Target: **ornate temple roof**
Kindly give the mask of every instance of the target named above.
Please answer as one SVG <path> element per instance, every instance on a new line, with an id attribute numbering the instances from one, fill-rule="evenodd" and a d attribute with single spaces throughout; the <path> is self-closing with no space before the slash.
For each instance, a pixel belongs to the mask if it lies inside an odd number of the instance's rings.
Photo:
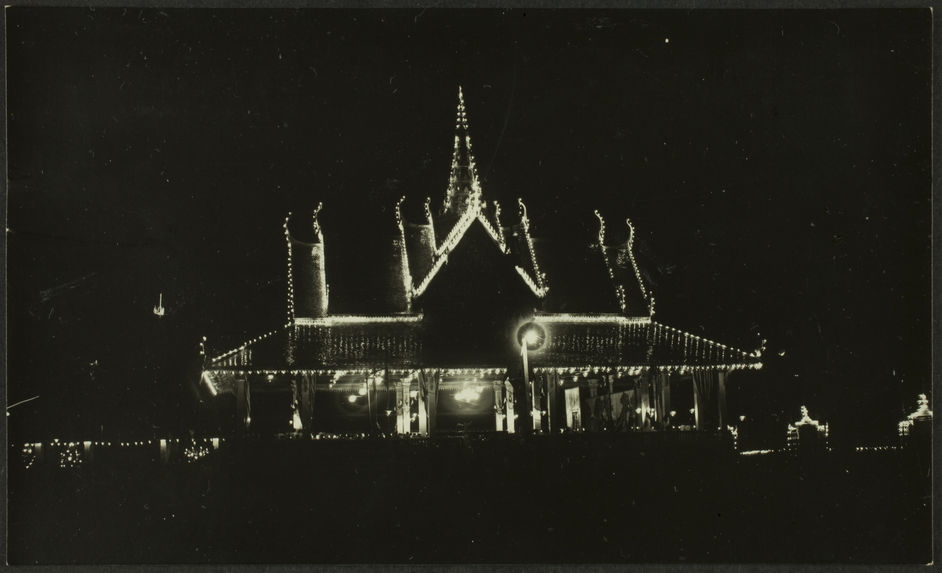
<path id="1" fill-rule="evenodd" d="M 346 252 L 343 245 L 331 246 L 329 228 L 322 229 L 318 216 L 322 206 L 318 205 L 312 221 L 313 242 L 299 240 L 284 223 L 288 252 L 288 313 L 286 325 L 208 360 L 206 370 L 224 372 L 336 371 L 454 366 L 455 357 L 445 360 L 428 329 L 423 314 L 429 288 L 435 281 L 478 282 L 476 273 L 500 266 L 505 286 L 490 295 L 501 297 L 518 296 L 528 307 L 523 314 L 545 326 L 548 343 L 530 358 L 534 368 L 547 370 L 596 368 L 619 371 L 651 367 L 675 369 L 761 367 L 761 352 L 748 353 L 653 321 L 654 298 L 644 281 L 634 255 L 634 227 L 629 219 L 609 230 L 600 212 L 571 213 L 565 239 L 534 236 L 525 204 L 519 199 L 511 217 L 499 202 L 486 203 L 474 160 L 463 93 L 459 87 L 455 141 L 448 183 L 441 210 L 435 212 L 428 197 L 424 201 L 424 220 L 411 221 L 402 215 L 403 197 L 395 204 L 384 241 L 369 256 Z M 331 291 L 332 259 L 353 257 L 367 259 L 377 276 L 343 281 Z M 506 348 L 504 353 L 483 351 L 460 356 L 461 366 L 498 369 L 507 365 Z M 461 278 L 442 278 L 452 256 L 484 260 L 457 272 Z M 452 298 L 476 294 L 484 285 L 473 284 L 460 295 L 439 288 Z M 456 309 L 469 301 L 448 299 Z M 471 241 L 473 248 L 459 249 Z M 346 286 L 355 282 L 361 290 Z"/>

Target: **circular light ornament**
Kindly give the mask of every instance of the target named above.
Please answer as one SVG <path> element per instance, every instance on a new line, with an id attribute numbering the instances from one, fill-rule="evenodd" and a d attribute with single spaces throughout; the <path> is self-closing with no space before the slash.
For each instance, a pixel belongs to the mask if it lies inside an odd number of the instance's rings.
<path id="1" fill-rule="evenodd" d="M 528 322 L 521 326 L 517 333 L 517 337 L 518 343 L 522 346 L 526 345 L 526 348 L 530 351 L 537 350 L 545 344 L 546 338 L 546 333 L 542 326 L 534 322 Z"/>

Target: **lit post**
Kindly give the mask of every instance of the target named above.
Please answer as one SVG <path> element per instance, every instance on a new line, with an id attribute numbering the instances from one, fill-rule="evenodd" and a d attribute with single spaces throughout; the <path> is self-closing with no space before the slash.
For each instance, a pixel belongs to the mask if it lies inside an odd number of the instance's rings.
<path id="1" fill-rule="evenodd" d="M 368 410 L 369 430 L 369 437 L 374 437 L 375 433 L 375 425 L 373 416 L 372 395 L 375 388 L 375 373 L 371 371 L 366 379 L 366 394 Z"/>
<path id="2" fill-rule="evenodd" d="M 541 428 L 541 413 L 536 402 L 536 393 L 531 381 L 529 371 L 528 355 L 530 350 L 536 350 L 540 348 L 545 341 L 545 333 L 539 325 L 531 322 L 524 325 L 518 332 L 518 339 L 520 343 L 524 378 L 525 399 L 530 410 L 529 412 L 532 422 L 531 427 L 534 432 Z"/>
<path id="3" fill-rule="evenodd" d="M 539 424 L 539 420 L 537 412 L 534 406 L 535 393 L 532 387 L 529 375 L 528 355 L 529 337 L 529 331 L 524 337 L 523 343 L 521 345 L 521 354 L 523 367 L 525 394 L 529 409 L 530 417 L 532 421 L 532 429 L 537 431 Z"/>

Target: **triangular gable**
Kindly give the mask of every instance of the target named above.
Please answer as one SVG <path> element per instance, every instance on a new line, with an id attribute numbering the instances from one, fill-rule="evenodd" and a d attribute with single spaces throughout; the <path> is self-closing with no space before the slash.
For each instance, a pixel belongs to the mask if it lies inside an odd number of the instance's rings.
<path id="1" fill-rule="evenodd" d="M 413 288 L 413 297 L 418 297 L 422 295 L 447 261 L 449 256 L 455 249 L 467 233 L 468 229 L 476 222 L 480 224 L 492 240 L 496 248 L 503 254 L 508 254 L 508 248 L 501 233 L 488 220 L 479 205 L 471 205 L 461 216 L 435 251 L 434 262 L 428 273 Z M 516 266 L 516 271 L 527 286 L 539 299 L 545 295 L 545 289 L 539 285 L 539 281 L 530 276 L 522 267 Z"/>

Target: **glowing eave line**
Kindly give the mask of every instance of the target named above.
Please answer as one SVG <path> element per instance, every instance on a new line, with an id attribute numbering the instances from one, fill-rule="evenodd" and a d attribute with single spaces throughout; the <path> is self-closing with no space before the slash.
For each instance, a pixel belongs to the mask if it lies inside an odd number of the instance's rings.
<path id="1" fill-rule="evenodd" d="M 422 322 L 423 314 L 417 314 L 415 315 L 340 315 L 317 318 L 297 318 L 294 325 L 301 326 L 327 326 L 348 324 L 411 323 Z"/>
<path id="2" fill-rule="evenodd" d="M 486 219 L 482 211 L 479 211 L 476 218 L 484 227 L 487 232 L 500 248 L 502 252 L 507 253 L 507 248 L 504 242 L 490 223 Z"/>
<path id="3" fill-rule="evenodd" d="M 698 341 L 726 350 L 739 353 L 744 358 L 761 358 L 757 353 L 749 353 L 740 349 L 730 346 L 702 337 L 693 334 L 652 320 L 651 324 L 684 336 L 688 339 L 692 339 Z"/>
<path id="4" fill-rule="evenodd" d="M 621 324 L 651 324 L 651 318 L 646 316 L 638 317 L 627 317 L 619 315 L 596 315 L 562 314 L 557 314 L 535 315 L 533 321 L 541 323 L 595 323 L 604 324 L 608 323 Z"/>
<path id="5" fill-rule="evenodd" d="M 524 281 L 537 297 L 542 298 L 545 296 L 545 289 L 540 288 L 529 276 L 523 268 L 519 266 L 515 266 L 514 268 Z"/>
<path id="6" fill-rule="evenodd" d="M 537 373 L 566 373 L 570 374 L 586 372 L 594 373 L 632 371 L 639 373 L 646 370 L 653 371 L 677 371 L 682 372 L 698 370 L 757 370 L 763 367 L 763 363 L 738 363 L 706 364 L 675 364 L 649 365 L 636 364 L 606 365 L 589 364 L 577 366 L 534 366 L 533 371 Z"/>
<path id="7" fill-rule="evenodd" d="M 255 343 L 266 339 L 272 336 L 278 332 L 292 325 L 294 321 L 290 321 L 281 327 L 242 343 L 241 345 L 231 349 L 210 359 L 210 365 L 214 364 L 219 361 L 229 357 L 239 352 L 247 349 Z"/>
<path id="8" fill-rule="evenodd" d="M 477 215 L 475 208 L 468 208 L 456 224 L 436 251 L 436 255 L 440 256 L 449 252 L 453 249 L 470 226 Z"/>

